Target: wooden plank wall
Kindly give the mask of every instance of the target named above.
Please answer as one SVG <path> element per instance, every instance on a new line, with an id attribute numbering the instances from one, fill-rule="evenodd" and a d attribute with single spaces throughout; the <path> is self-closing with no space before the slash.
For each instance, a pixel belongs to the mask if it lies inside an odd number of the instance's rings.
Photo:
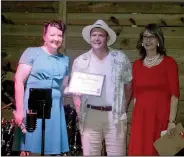
<path id="1" fill-rule="evenodd" d="M 135 47 L 140 32 L 147 23 L 156 23 L 160 25 L 164 33 L 166 46 L 169 55 L 173 57 L 177 61 L 179 69 L 180 87 L 180 95 L 179 108 L 176 121 L 184 123 L 184 3 L 170 3 L 172 2 L 162 3 L 128 2 L 116 2 L 112 0 L 111 2 L 95 2 L 91 1 L 76 1 L 78 2 L 70 1 L 66 2 L 66 7 L 62 8 L 61 2 L 55 1 L 22 1 L 2 2 L 2 18 L 6 18 L 2 22 L 2 51 L 9 55 L 1 61 L 4 66 L 9 60 L 12 64 L 14 69 L 16 68 L 18 60 L 24 49 L 30 46 L 39 46 L 42 40 L 42 26 L 44 22 L 54 19 L 65 19 L 67 26 L 67 32 L 65 44 L 65 52 L 71 59 L 71 65 L 74 58 L 88 50 L 90 47 L 83 39 L 81 33 L 83 27 L 93 23 L 99 18 L 105 20 L 115 31 L 118 37 L 116 43 L 111 47 L 122 49 L 129 57 L 132 63 L 138 58 L 138 53 Z M 131 120 L 131 115 L 133 106 L 132 102 L 128 112 L 129 118 L 129 127 Z M 66 13 L 60 10 L 64 9 Z M 9 76 L 13 78 L 13 74 Z M 67 102 L 72 100 L 66 100 Z"/>
<path id="2" fill-rule="evenodd" d="M 68 28 L 67 41 L 67 55 L 71 56 L 72 59 L 89 49 L 90 47 L 83 39 L 81 33 L 84 26 L 94 23 L 98 18 L 105 20 L 114 30 L 118 36 L 116 43 L 112 47 L 116 48 L 121 49 L 127 54 L 133 64 L 135 59 L 137 59 L 139 55 L 136 49 L 136 44 L 140 33 L 144 26 L 149 23 L 156 23 L 160 25 L 164 33 L 166 46 L 169 55 L 175 58 L 178 64 L 179 69 L 180 85 L 180 89 L 181 95 L 179 105 L 179 109 L 178 113 L 177 120 L 184 123 L 184 19 L 184 4 L 178 3 L 144 3 L 109 2 L 80 2 L 75 3 L 71 2 L 67 2 L 67 24 Z M 133 107 L 133 103 L 131 103 L 128 112 L 128 136 L 127 141 L 129 141 L 129 137 L 132 111 Z"/>
<path id="3" fill-rule="evenodd" d="M 43 23 L 53 19 L 57 16 L 57 19 L 63 19 L 62 15 L 63 15 L 62 9 L 63 10 L 61 3 L 63 2 L 51 1 L 15 1 L 2 1 L 1 10 L 2 10 L 1 19 L 2 24 L 1 27 L 2 28 L 1 35 L 2 40 L 1 45 L 1 53 L 5 53 L 8 55 L 0 61 L 2 61 L 2 67 L 5 66 L 9 62 L 11 63 L 11 67 L 15 72 L 17 65 L 18 61 L 23 51 L 28 47 L 35 46 L 39 46 L 42 42 L 42 29 Z M 3 110 L 2 113 L 2 117 L 4 117 L 9 120 L 12 118 L 12 111 L 10 110 Z M 6 79 L 10 79 L 10 80 L 14 78 L 14 73 L 10 72 L 8 72 L 5 78 Z"/>

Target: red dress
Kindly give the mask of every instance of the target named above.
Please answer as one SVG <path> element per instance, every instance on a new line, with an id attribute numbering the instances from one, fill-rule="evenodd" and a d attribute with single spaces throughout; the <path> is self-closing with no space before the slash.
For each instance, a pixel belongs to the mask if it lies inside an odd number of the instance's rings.
<path id="1" fill-rule="evenodd" d="M 170 56 L 165 56 L 161 63 L 157 65 L 150 68 L 144 66 L 142 60 L 137 60 L 133 65 L 133 94 L 136 99 L 136 103 L 132 115 L 132 123 L 130 135 L 129 147 L 128 154 L 133 156 L 138 155 L 159 155 L 155 149 L 153 144 L 160 136 L 161 131 L 166 130 L 168 123 L 170 111 L 170 101 L 171 95 L 176 95 L 174 96 L 179 97 L 179 91 L 178 70 L 177 65 L 173 58 L 169 57 Z"/>

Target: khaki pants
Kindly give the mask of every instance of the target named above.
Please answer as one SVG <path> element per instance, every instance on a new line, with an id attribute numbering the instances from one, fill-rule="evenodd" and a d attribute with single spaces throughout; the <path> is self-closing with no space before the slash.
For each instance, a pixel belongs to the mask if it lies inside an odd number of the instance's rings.
<path id="1" fill-rule="evenodd" d="M 112 112 L 110 111 L 102 111 L 91 109 L 90 108 L 87 114 L 84 126 L 84 131 L 81 137 L 82 141 L 83 149 L 83 155 L 90 155 L 101 156 L 102 144 L 103 139 L 105 139 L 106 151 L 108 156 L 114 155 L 121 156 L 126 155 L 126 142 L 127 124 L 127 120 L 125 120 L 121 121 L 118 125 L 113 124 L 112 116 Z"/>

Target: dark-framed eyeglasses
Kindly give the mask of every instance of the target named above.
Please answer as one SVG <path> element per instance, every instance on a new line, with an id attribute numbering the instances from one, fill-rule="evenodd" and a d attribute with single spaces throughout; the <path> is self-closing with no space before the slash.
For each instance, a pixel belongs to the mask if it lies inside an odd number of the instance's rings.
<path id="1" fill-rule="evenodd" d="M 143 38 L 143 40 L 149 40 L 147 39 L 151 40 L 155 40 L 157 38 L 153 35 L 149 35 L 151 36 L 144 35 Z"/>

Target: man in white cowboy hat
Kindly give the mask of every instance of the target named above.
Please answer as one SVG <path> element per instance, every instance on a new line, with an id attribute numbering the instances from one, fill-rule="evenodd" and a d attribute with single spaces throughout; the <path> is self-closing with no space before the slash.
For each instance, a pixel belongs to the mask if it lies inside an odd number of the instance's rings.
<path id="1" fill-rule="evenodd" d="M 114 31 L 102 20 L 97 20 L 94 24 L 84 27 L 82 31 L 82 35 L 85 41 L 91 45 L 91 49 L 87 52 L 81 55 L 75 59 L 72 68 L 72 72 L 81 72 L 97 74 L 105 75 L 105 79 L 103 87 L 101 96 L 80 95 L 80 94 L 73 95 L 73 99 L 74 105 L 78 114 L 81 137 L 83 149 L 83 155 L 101 155 L 102 145 L 102 140 L 105 139 L 105 142 L 107 155 L 126 155 L 126 144 L 127 122 L 127 117 L 126 112 L 131 95 L 131 82 L 132 78 L 131 71 L 131 64 L 128 58 L 123 52 L 109 47 L 111 45 L 116 41 L 116 35 Z"/>

